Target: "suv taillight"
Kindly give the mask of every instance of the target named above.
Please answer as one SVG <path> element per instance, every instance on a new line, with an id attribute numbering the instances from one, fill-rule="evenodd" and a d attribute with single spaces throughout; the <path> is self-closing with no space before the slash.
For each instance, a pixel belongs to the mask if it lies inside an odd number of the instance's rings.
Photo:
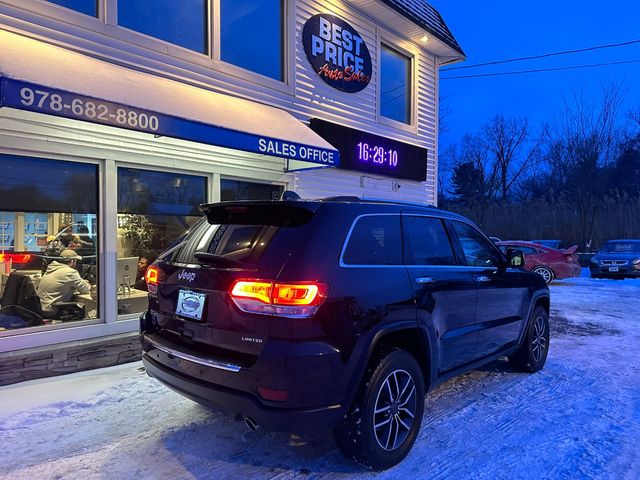
<path id="1" fill-rule="evenodd" d="M 269 280 L 251 279 L 239 279 L 232 284 L 229 293 L 235 304 L 244 312 L 270 315 L 283 316 L 294 318 L 304 318 L 313 316 L 326 298 L 328 291 L 328 285 L 320 282 L 295 282 L 281 283 Z"/>
<path id="2" fill-rule="evenodd" d="M 152 265 L 147 268 L 145 275 L 145 281 L 147 285 L 147 289 L 150 293 L 155 294 L 157 293 L 157 287 L 159 280 L 159 269 L 156 265 Z"/>

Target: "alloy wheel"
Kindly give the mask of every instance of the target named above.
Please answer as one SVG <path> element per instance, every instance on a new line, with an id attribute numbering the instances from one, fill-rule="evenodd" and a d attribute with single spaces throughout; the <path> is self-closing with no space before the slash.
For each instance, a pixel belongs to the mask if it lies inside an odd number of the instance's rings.
<path id="1" fill-rule="evenodd" d="M 406 370 L 395 370 L 388 375 L 378 391 L 374 409 L 374 419 L 373 423 L 375 437 L 379 446 L 384 450 L 391 451 L 400 447 L 409 435 L 414 422 L 417 404 L 416 387 L 412 377 Z"/>
<path id="2" fill-rule="evenodd" d="M 543 277 L 544 281 L 548 284 L 553 280 L 553 272 L 549 269 L 545 267 L 540 267 L 533 270 L 533 272 Z"/>
<path id="3" fill-rule="evenodd" d="M 531 344 L 531 353 L 533 360 L 537 363 L 541 361 L 545 352 L 547 347 L 546 328 L 545 322 L 543 317 L 539 316 L 536 319 L 534 323 L 533 328 Z"/>

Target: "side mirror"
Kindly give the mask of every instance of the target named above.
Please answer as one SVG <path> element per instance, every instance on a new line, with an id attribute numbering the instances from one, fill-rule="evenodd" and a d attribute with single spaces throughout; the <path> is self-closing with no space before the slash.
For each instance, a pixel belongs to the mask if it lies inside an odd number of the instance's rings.
<path id="1" fill-rule="evenodd" d="M 513 267 L 523 267 L 525 263 L 524 254 L 522 250 L 509 248 L 506 251 L 507 265 Z"/>

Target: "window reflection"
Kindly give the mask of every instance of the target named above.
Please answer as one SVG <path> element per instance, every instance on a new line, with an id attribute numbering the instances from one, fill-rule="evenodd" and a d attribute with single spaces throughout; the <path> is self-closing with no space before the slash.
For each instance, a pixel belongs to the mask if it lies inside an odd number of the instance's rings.
<path id="1" fill-rule="evenodd" d="M 284 189 L 282 186 L 262 183 L 228 179 L 221 179 L 221 201 L 246 200 L 280 200 Z"/>
<path id="2" fill-rule="evenodd" d="M 97 17 L 97 0 L 46 0 L 52 3 L 92 16 Z"/>
<path id="3" fill-rule="evenodd" d="M 411 106 L 410 107 L 411 97 L 411 60 L 404 55 L 382 44 L 381 52 L 380 85 L 380 115 L 403 123 L 410 124 Z"/>
<path id="4" fill-rule="evenodd" d="M 208 9 L 206 0 L 118 0 L 118 24 L 129 29 L 202 53 L 208 53 L 208 31 Z"/>
<path id="5" fill-rule="evenodd" d="M 118 200 L 117 265 L 116 284 L 118 291 L 118 313 L 123 314 L 143 312 L 146 308 L 147 303 L 146 286 L 144 276 L 147 268 L 156 258 L 202 216 L 198 206 L 207 200 L 207 181 L 206 177 L 167 172 L 160 172 L 120 167 L 118 171 Z"/>
<path id="6" fill-rule="evenodd" d="M 12 329 L 74 321 L 97 317 L 98 241 L 98 165 L 0 154 L 0 329 Z"/>
<path id="7" fill-rule="evenodd" d="M 230 63 L 277 80 L 283 80 L 283 13 L 282 0 L 220 0 L 221 6 L 220 26 L 221 30 L 221 57 L 223 61 Z"/>

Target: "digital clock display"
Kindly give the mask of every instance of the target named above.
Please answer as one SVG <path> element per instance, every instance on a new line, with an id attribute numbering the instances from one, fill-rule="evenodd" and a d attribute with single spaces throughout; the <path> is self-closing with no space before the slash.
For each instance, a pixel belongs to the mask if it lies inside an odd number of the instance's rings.
<path id="1" fill-rule="evenodd" d="M 392 177 L 422 181 L 426 181 L 427 157 L 427 149 L 391 139 L 335 124 L 318 119 L 311 119 L 310 126 L 313 130 L 339 150 L 341 159 L 340 168 L 360 171 Z"/>

